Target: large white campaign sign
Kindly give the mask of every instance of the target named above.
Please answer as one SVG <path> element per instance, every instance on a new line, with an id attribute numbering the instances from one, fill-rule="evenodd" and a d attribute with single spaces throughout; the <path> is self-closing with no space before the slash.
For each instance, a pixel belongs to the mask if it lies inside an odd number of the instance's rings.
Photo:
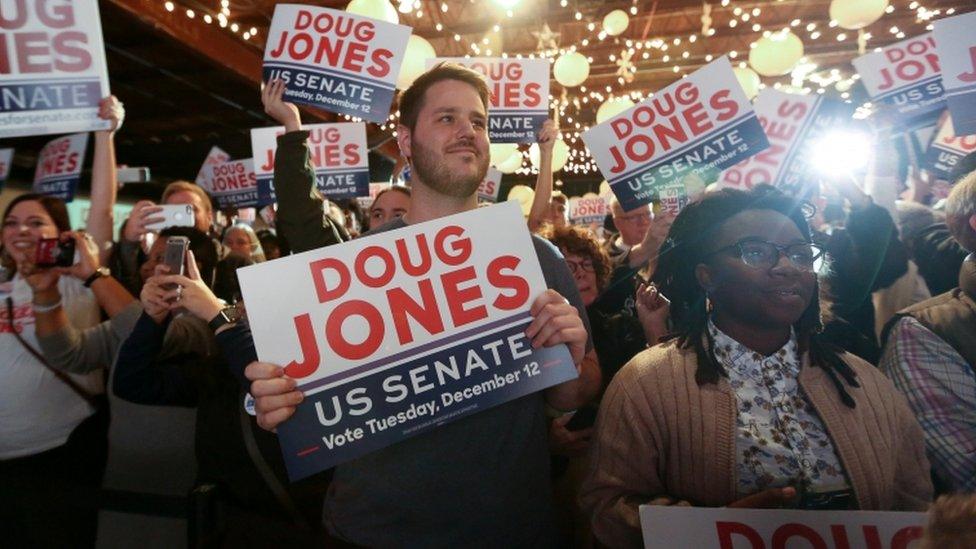
<path id="1" fill-rule="evenodd" d="M 909 549 L 923 536 L 926 513 L 849 511 L 818 511 L 709 508 L 641 505 L 640 518 L 645 549 L 673 549 L 677 547 L 693 547 L 697 549 L 843 549 L 859 548 L 882 549 Z"/>
<path id="2" fill-rule="evenodd" d="M 320 107 L 332 112 L 353 116 L 380 123 L 387 119 L 394 94 L 396 81 L 411 32 L 410 28 L 342 11 L 307 5 L 277 4 L 266 42 L 263 67 L 263 80 L 281 79 L 286 82 L 285 100 Z"/>
<path id="3" fill-rule="evenodd" d="M 755 99 L 754 108 L 769 142 L 769 148 L 724 171 L 719 179 L 721 185 L 735 188 L 748 189 L 763 183 L 777 186 L 797 194 L 802 194 L 802 189 L 815 180 L 815 172 L 809 164 L 811 146 L 827 132 L 838 127 L 851 117 L 851 109 L 843 103 L 826 99 L 822 96 L 790 94 L 766 87 Z"/>
<path id="4" fill-rule="evenodd" d="M 315 124 L 303 126 L 310 133 L 307 142 L 314 171 L 318 190 L 329 199 L 341 199 L 368 196 L 370 186 L 365 123 L 335 123 L 331 124 Z M 277 137 L 285 132 L 284 127 L 253 128 L 250 135 L 262 205 L 276 202 L 273 185 L 274 164 L 277 147 Z"/>
<path id="5" fill-rule="evenodd" d="M 69 202 L 73 199 L 79 181 L 88 140 L 89 133 L 82 133 L 57 138 L 47 143 L 41 150 L 38 156 L 33 185 L 33 192 L 53 196 Z"/>
<path id="6" fill-rule="evenodd" d="M 490 202 L 497 202 L 501 184 L 502 172 L 493 167 L 489 167 L 485 178 L 479 186 L 477 193 L 479 201 Z"/>
<path id="7" fill-rule="evenodd" d="M 543 124 L 548 118 L 548 107 L 550 83 L 550 63 L 544 59 L 486 58 L 436 58 L 426 61 L 428 69 L 438 63 L 448 61 L 468 67 L 484 75 L 491 93 L 489 111 L 489 138 L 492 143 L 534 143 Z"/>
<path id="8" fill-rule="evenodd" d="M 0 185 L 7 180 L 9 176 L 14 150 L 13 148 L 0 149 Z"/>
<path id="9" fill-rule="evenodd" d="M 245 159 L 206 166 L 205 171 L 204 182 L 202 186 L 217 203 L 220 209 L 254 207 L 258 205 L 258 187 L 252 159 Z"/>
<path id="10" fill-rule="evenodd" d="M 936 40 L 938 56 L 942 71 L 942 79 L 946 98 L 953 125 L 961 135 L 976 135 L 976 11 L 965 14 L 938 20 L 933 22 L 933 34 Z"/>
<path id="11" fill-rule="evenodd" d="M 97 0 L 0 0 L 0 117 L 0 138 L 18 136 L 89 131 L 108 128 L 109 122 L 97 117 L 99 101 L 110 94 Z"/>
<path id="12" fill-rule="evenodd" d="M 204 161 L 195 179 L 196 185 L 203 187 L 206 182 L 207 173 L 211 166 L 224 163 L 230 161 L 231 159 L 230 155 L 217 146 L 212 146 L 212 147 Z"/>
<path id="13" fill-rule="evenodd" d="M 924 158 L 925 167 L 942 179 L 947 179 L 954 168 L 961 158 L 972 152 L 976 151 L 976 135 L 956 135 L 953 118 L 946 116 L 941 121 L 937 132 L 931 142 Z"/>
<path id="14" fill-rule="evenodd" d="M 708 180 L 719 171 L 761 151 L 768 146 L 766 137 L 749 101 L 738 82 L 726 57 L 722 57 L 660 91 L 636 106 L 587 131 L 582 137 L 625 212 L 658 199 L 660 187 L 680 180 L 693 172 Z"/>
<path id="15" fill-rule="evenodd" d="M 926 117 L 946 107 L 939 60 L 936 50 L 936 40 L 932 33 L 925 33 L 884 47 L 880 52 L 874 52 L 855 58 L 852 62 L 872 100 L 884 106 L 884 125 L 900 130 L 910 130 L 929 123 Z"/>
<path id="16" fill-rule="evenodd" d="M 259 360 L 285 365 L 285 374 L 296 380 L 306 397 L 292 418 L 278 427 L 278 436 L 291 480 L 296 480 L 454 420 L 576 377 L 577 372 L 565 345 L 534 350 L 524 332 L 530 321 L 530 305 L 547 288 L 532 242 L 517 203 L 503 203 L 240 269 L 238 273 Z"/>

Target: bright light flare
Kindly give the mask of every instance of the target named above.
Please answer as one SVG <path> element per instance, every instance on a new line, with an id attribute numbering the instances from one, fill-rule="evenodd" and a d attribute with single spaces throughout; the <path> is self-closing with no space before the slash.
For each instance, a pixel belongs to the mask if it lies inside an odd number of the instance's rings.
<path id="1" fill-rule="evenodd" d="M 872 139 L 867 133 L 853 131 L 835 131 L 827 134 L 812 147 L 812 161 L 814 168 L 826 175 L 837 175 L 850 174 L 864 168 L 870 159 Z"/>

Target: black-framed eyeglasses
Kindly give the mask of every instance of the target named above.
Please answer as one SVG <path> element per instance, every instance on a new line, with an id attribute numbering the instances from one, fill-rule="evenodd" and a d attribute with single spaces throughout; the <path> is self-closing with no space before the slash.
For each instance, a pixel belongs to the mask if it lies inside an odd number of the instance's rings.
<path id="1" fill-rule="evenodd" d="M 823 247 L 815 243 L 805 242 L 783 246 L 767 241 L 755 239 L 747 239 L 719 249 L 707 254 L 705 258 L 731 250 L 736 251 L 743 263 L 751 267 L 763 269 L 770 269 L 778 263 L 781 255 L 785 255 L 790 262 L 795 268 L 809 272 L 817 270 L 817 263 L 824 255 L 825 251 Z"/>
<path id="2" fill-rule="evenodd" d="M 580 269 L 584 272 L 594 272 L 595 268 L 594 263 L 589 259 L 584 259 L 580 261 L 572 261 L 567 258 L 566 262 L 568 266 L 571 273 L 575 275 Z"/>

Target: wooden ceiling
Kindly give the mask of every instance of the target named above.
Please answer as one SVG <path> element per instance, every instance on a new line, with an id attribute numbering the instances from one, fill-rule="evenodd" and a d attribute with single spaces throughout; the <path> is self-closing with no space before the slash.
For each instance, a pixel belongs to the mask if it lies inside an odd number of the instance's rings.
<path id="1" fill-rule="evenodd" d="M 804 42 L 807 57 L 820 71 L 839 70 L 843 76 L 853 74 L 849 61 L 857 55 L 857 32 L 829 27 L 829 0 L 735 1 L 709 0 L 712 35 L 703 34 L 704 3 L 700 0 L 630 0 L 602 2 L 590 0 L 520 0 L 510 16 L 493 0 L 418 0 L 419 9 L 400 16 L 400 22 L 413 27 L 415 33 L 428 39 L 439 56 L 477 55 L 472 43 L 485 50 L 484 38 L 509 55 L 538 54 L 543 24 L 559 35 L 555 43 L 560 49 L 575 46 L 593 60 L 586 88 L 604 93 L 609 85 L 612 94 L 655 91 L 707 63 L 706 56 L 737 52 L 736 62 L 746 60 L 750 44 L 766 30 L 777 30 L 799 21 L 793 28 Z M 273 124 L 262 111 L 259 96 L 261 58 L 266 34 L 276 2 L 272 0 L 229 0 L 228 26 L 222 29 L 217 20 L 222 0 L 173 0 L 170 11 L 165 0 L 102 0 L 100 4 L 112 92 L 126 104 L 127 120 L 117 139 L 120 163 L 150 167 L 158 184 L 177 178 L 192 179 L 211 146 L 218 145 L 236 158 L 250 157 L 249 128 Z M 972 0 L 891 0 L 894 9 L 869 28 L 869 49 L 899 40 L 891 27 L 911 36 L 925 31 L 926 20 L 919 18 L 918 3 L 930 10 L 966 12 L 976 8 Z M 370 124 L 369 141 L 378 153 L 370 156 L 375 178 L 387 176 L 398 153 L 389 132 Z M 13 177 L 30 180 L 36 152 L 48 136 L 4 140 L 3 146 L 17 147 Z M 658 39 L 669 46 L 667 51 L 655 48 L 634 56 L 637 73 L 631 82 L 620 84 L 615 61 L 628 46 L 627 41 L 644 42 Z M 624 34 L 599 40 L 602 18 L 613 9 L 636 10 Z M 566 114 L 585 127 L 592 123 L 598 102 L 590 101 L 568 107 Z M 329 112 L 305 110 L 307 122 L 335 120 Z M 588 184 L 600 181 L 599 173 L 586 176 L 562 175 L 563 180 Z M 348 1 L 325 0 L 308 3 L 342 10 Z M 813 23 L 822 36 L 812 40 L 806 25 Z M 578 100 L 587 94 L 571 88 L 565 96 Z M 764 80 L 764 84 L 789 83 L 789 76 Z M 553 80 L 553 94 L 559 98 L 563 89 Z M 246 40 L 241 36 L 253 28 L 257 32 Z M 562 123 L 564 128 L 573 131 L 573 124 Z M 847 38 L 838 42 L 841 31 Z M 853 88 L 854 100 L 861 98 Z"/>

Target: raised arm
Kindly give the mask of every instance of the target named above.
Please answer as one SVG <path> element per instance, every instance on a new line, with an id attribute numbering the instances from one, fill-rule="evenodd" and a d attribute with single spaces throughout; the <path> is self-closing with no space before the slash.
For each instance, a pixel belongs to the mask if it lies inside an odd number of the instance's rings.
<path id="1" fill-rule="evenodd" d="M 558 136 L 559 131 L 553 120 L 547 120 L 543 125 L 539 133 L 538 142 L 540 149 L 540 160 L 539 173 L 537 178 L 534 197 L 528 219 L 528 224 L 530 232 L 538 232 L 548 216 L 553 192 L 553 184 L 552 161 L 554 144 Z"/>
<path id="2" fill-rule="evenodd" d="M 93 238 L 98 248 L 101 264 L 107 262 L 113 240 L 114 210 L 117 194 L 116 158 L 114 140 L 114 134 L 121 127 L 125 113 L 122 103 L 114 96 L 109 96 L 100 102 L 99 117 L 112 122 L 109 129 L 96 131 L 91 184 L 91 203 L 87 225 L 87 231 Z"/>

